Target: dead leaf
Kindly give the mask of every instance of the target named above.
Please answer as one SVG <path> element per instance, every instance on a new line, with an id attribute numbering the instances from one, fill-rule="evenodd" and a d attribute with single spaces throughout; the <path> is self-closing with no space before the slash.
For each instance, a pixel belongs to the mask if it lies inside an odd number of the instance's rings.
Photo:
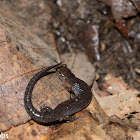
<path id="1" fill-rule="evenodd" d="M 113 95 L 101 97 L 98 96 L 97 92 L 93 92 L 96 94 L 94 94 L 96 98 L 99 102 L 102 107 L 109 116 L 116 115 L 120 117 L 120 118 L 124 118 L 125 116 L 125 114 L 130 114 L 132 112 L 137 111 L 135 112 L 140 112 L 140 105 L 136 97 L 139 93 L 136 89 L 128 89 L 128 87 L 126 83 L 121 79 L 123 78 L 116 78 L 110 75 L 107 75 L 105 79 L 106 79 L 106 84 L 108 85 L 107 90 L 113 94 L 115 95 Z M 95 88 L 94 90 L 96 90 Z"/>
<path id="2" fill-rule="evenodd" d="M 37 36 L 31 32 L 30 31 L 26 25 L 26 27 L 22 24 L 22 20 L 21 20 L 15 16 L 5 12 L 5 11 L 0 10 L 0 35 L 1 39 L 0 48 L 0 58 L 1 56 L 0 63 L 0 131 L 4 131 L 8 129 L 13 125 L 15 126 L 25 122 L 30 119 L 26 112 L 25 113 L 24 107 L 23 100 L 25 89 L 30 79 L 35 73 L 43 67 L 47 67 L 47 66 L 55 64 L 54 60 L 58 61 L 58 55 L 54 44 L 52 44 L 48 45 L 44 42 Z M 46 94 L 40 94 L 39 98 L 40 100 L 39 101 L 46 99 L 44 98 L 49 98 L 49 94 L 50 96 L 54 91 L 53 90 L 48 94 L 42 83 L 40 87 L 40 92 Z M 52 81 L 55 85 L 55 77 Z M 36 103 L 39 104 L 39 102 Z"/>
<path id="3" fill-rule="evenodd" d="M 127 18 L 133 16 L 135 16 L 137 13 L 136 9 L 132 2 L 131 2 L 128 0 L 98 0 L 104 2 L 106 4 L 111 7 L 111 9 L 113 16 L 117 23 L 118 22 L 124 22 L 124 19 L 122 18 Z"/>

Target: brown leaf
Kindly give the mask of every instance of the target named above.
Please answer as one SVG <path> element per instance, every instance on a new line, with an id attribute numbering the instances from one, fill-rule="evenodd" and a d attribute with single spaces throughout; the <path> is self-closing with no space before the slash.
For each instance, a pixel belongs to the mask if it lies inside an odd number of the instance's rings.
<path id="1" fill-rule="evenodd" d="M 1 37 L 0 46 L 0 101 L 0 131 L 4 131 L 8 129 L 13 125 L 15 126 L 25 122 L 30 119 L 24 109 L 23 99 L 24 95 L 25 89 L 31 77 L 39 70 L 41 70 L 42 66 L 45 67 L 54 64 L 54 60 L 58 61 L 58 55 L 54 44 L 48 45 L 44 42 L 37 36 L 30 31 L 26 25 L 26 27 L 22 24 L 22 20 L 13 15 L 9 14 L 4 11 L 0 10 L 0 39 Z M 37 106 L 42 101 L 48 98 L 57 91 L 59 91 L 60 87 L 58 83 L 58 89 L 55 85 L 56 77 L 50 82 L 55 88 L 51 88 L 51 84 L 48 89 L 48 94 L 46 88 L 43 87 L 48 84 L 41 80 L 38 84 L 40 84 L 39 89 L 35 89 L 35 94 L 39 93 L 38 99 L 37 101 L 33 100 Z M 54 76 L 50 76 L 50 78 Z M 34 95 L 33 98 L 34 100 Z"/>
<path id="2" fill-rule="evenodd" d="M 107 75 L 105 79 L 108 86 L 106 88 L 108 89 L 106 90 L 110 92 L 114 95 L 109 96 L 99 97 L 95 91 L 95 94 L 94 94 L 97 99 L 101 105 L 102 107 L 109 116 L 114 115 L 116 115 L 120 117 L 120 118 L 124 118 L 125 116 L 125 114 L 130 114 L 132 112 L 140 112 L 140 105 L 136 97 L 139 93 L 136 89 L 128 89 L 128 87 L 126 83 L 121 79 L 123 78 L 116 78 L 109 74 L 110 75 Z"/>
<path id="3" fill-rule="evenodd" d="M 132 17 L 130 16 L 135 16 L 137 13 L 136 9 L 132 2 L 131 2 L 128 0 L 98 0 L 104 2 L 106 4 L 111 7 L 111 9 L 113 16 L 117 23 L 118 22 L 124 22 L 124 19 L 122 18 Z"/>

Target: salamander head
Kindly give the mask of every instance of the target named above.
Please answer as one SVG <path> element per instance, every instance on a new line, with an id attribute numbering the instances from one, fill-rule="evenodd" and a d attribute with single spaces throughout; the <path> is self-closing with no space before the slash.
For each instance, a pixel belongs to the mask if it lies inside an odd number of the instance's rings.
<path id="1" fill-rule="evenodd" d="M 60 65 L 60 66 L 56 68 L 56 74 L 61 81 L 68 87 L 70 86 L 68 86 L 70 83 L 71 79 L 75 78 L 75 76 L 69 69 L 66 64 L 64 64 Z"/>

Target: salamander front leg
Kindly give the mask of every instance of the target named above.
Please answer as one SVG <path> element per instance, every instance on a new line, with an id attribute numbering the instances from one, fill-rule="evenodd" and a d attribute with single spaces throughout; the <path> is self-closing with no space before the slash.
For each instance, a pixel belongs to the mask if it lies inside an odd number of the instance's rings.
<path id="1" fill-rule="evenodd" d="M 80 119 L 80 117 L 77 117 L 67 116 L 62 119 L 65 120 L 72 122 L 76 120 Z"/>

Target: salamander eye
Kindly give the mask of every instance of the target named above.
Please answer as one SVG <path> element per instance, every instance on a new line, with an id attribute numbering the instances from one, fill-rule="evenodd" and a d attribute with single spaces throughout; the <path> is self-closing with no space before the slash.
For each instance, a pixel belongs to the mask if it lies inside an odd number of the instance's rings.
<path id="1" fill-rule="evenodd" d="M 63 64 L 63 67 L 67 67 L 67 65 L 65 64 Z"/>

